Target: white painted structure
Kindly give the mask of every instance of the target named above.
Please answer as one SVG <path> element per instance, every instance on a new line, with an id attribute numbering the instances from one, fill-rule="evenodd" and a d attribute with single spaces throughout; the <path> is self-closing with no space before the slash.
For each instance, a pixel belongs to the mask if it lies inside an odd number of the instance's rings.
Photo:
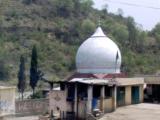
<path id="1" fill-rule="evenodd" d="M 16 114 L 15 113 L 15 92 L 16 88 L 14 87 L 12 87 L 0 86 L 0 120 L 1 118 L 2 117 L 12 115 Z"/>
<path id="2" fill-rule="evenodd" d="M 121 59 L 121 53 L 117 45 L 109 38 L 104 34 L 101 28 L 102 27 L 98 27 L 95 33 L 89 38 L 79 47 L 76 57 L 76 61 L 77 71 L 80 73 L 106 73 L 104 74 L 113 73 L 120 73 Z"/>

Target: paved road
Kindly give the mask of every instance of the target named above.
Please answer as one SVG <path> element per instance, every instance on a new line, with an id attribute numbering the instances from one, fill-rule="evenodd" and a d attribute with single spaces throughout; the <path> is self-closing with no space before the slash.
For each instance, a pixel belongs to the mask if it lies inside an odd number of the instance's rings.
<path id="1" fill-rule="evenodd" d="M 38 120 L 38 116 L 29 116 L 27 117 L 22 117 L 10 118 L 4 119 L 7 120 Z"/>
<path id="2" fill-rule="evenodd" d="M 135 105 L 125 106 L 127 107 L 122 107 L 118 108 L 115 112 L 111 113 L 109 113 L 105 115 L 99 120 L 160 120 L 160 105 L 156 104 L 149 104 L 143 103 L 141 104 Z"/>

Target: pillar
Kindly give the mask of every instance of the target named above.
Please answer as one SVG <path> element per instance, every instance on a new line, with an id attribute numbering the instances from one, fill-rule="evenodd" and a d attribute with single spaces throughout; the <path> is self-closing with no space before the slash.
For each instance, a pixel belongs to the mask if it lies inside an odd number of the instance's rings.
<path id="1" fill-rule="evenodd" d="M 115 85 L 113 89 L 113 110 L 116 110 L 117 104 L 117 86 Z"/>
<path id="2" fill-rule="evenodd" d="M 125 105 L 130 105 L 132 103 L 131 96 L 132 98 L 131 90 L 131 86 L 126 86 L 125 89 Z"/>
<path id="3" fill-rule="evenodd" d="M 100 108 L 101 111 L 104 112 L 104 105 L 105 93 L 105 86 L 102 86 L 101 89 L 101 95 Z"/>
<path id="4" fill-rule="evenodd" d="M 68 87 L 66 83 L 65 86 L 65 94 L 67 100 L 68 94 Z"/>
<path id="5" fill-rule="evenodd" d="M 68 109 L 67 109 L 67 98 L 68 98 L 68 84 L 65 84 L 65 89 L 64 89 L 64 92 L 65 92 L 65 100 L 66 100 L 66 103 L 65 104 L 66 104 L 66 109 L 64 111 L 61 111 L 62 114 L 61 115 L 63 115 L 61 116 L 62 119 L 66 117 L 66 112 Z M 74 108 L 72 107 L 72 108 Z M 73 110 L 73 109 L 72 110 Z"/>
<path id="6" fill-rule="evenodd" d="M 140 99 L 140 103 L 142 103 L 144 99 L 144 90 L 143 85 L 139 85 L 139 93 Z"/>
<path id="7" fill-rule="evenodd" d="M 77 106 L 78 108 L 77 103 L 78 105 L 77 101 L 78 103 L 77 98 L 77 84 L 75 84 L 75 90 L 74 94 L 75 92 L 74 97 L 74 110 L 76 117 L 78 115 L 77 110 Z"/>
<path id="8" fill-rule="evenodd" d="M 93 86 L 89 85 L 88 85 L 88 93 L 87 106 L 87 113 L 91 113 L 92 111 L 92 106 L 93 92 Z"/>

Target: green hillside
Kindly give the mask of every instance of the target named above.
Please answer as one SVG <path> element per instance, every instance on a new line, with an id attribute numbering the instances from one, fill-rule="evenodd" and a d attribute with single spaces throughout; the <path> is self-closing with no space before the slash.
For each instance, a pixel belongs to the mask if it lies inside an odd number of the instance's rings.
<path id="1" fill-rule="evenodd" d="M 75 71 L 75 56 L 77 49 L 81 43 L 91 35 L 94 31 L 97 26 L 97 22 L 100 16 L 103 30 L 105 31 L 107 35 L 117 43 L 121 50 L 122 54 L 122 70 L 130 75 L 139 74 L 153 74 L 157 73 L 160 69 L 160 24 L 155 27 L 152 31 L 144 31 L 135 23 L 133 18 L 129 17 L 128 18 L 124 18 L 121 11 L 119 10 L 117 15 L 109 13 L 105 7 L 102 11 L 91 8 L 93 3 L 91 0 L 0 0 L 0 80 L 11 80 L 17 78 L 17 74 L 19 62 L 20 55 L 25 55 L 26 59 L 28 73 L 29 75 L 30 58 L 31 52 L 33 45 L 36 45 L 38 49 L 39 69 L 43 71 L 47 77 L 51 80 L 58 80 L 63 79 L 68 76 Z"/>

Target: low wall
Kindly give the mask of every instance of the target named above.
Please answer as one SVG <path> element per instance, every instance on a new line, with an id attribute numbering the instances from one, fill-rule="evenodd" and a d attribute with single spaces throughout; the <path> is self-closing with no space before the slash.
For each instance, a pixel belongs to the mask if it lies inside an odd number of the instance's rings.
<path id="1" fill-rule="evenodd" d="M 105 99 L 104 102 L 104 112 L 107 113 L 113 111 L 113 98 L 107 98 L 109 99 Z"/>
<path id="2" fill-rule="evenodd" d="M 78 117 L 82 119 L 86 119 L 85 118 L 87 114 L 87 110 L 86 108 L 87 104 L 87 101 L 79 101 L 78 104 Z"/>
<path id="3" fill-rule="evenodd" d="M 20 100 L 16 101 L 16 115 L 21 115 L 19 116 L 23 115 L 27 115 L 42 114 L 48 112 L 49 100 L 47 99 L 31 99 L 27 100 L 22 100 L 24 101 Z"/>
<path id="4" fill-rule="evenodd" d="M 13 87 L 10 87 L 0 86 L 0 117 L 12 115 L 16 114 L 15 113 L 15 89 L 17 88 Z"/>
<path id="5" fill-rule="evenodd" d="M 61 112 L 61 118 L 65 118 L 68 116 L 69 117 L 68 119 L 71 117 L 72 118 L 69 114 L 69 116 L 67 114 L 67 112 L 70 112 L 71 114 L 73 107 L 73 102 L 66 101 L 66 91 L 53 90 L 49 92 L 49 111 L 50 113 L 53 109 L 53 112 L 56 112 L 54 113 L 59 112 L 57 113 Z M 59 110 L 56 109 L 59 108 Z"/>
<path id="6" fill-rule="evenodd" d="M 59 107 L 60 111 L 67 111 L 71 110 L 71 106 L 68 106 L 71 104 L 67 104 L 66 98 L 66 94 L 65 91 L 64 91 L 52 90 L 54 91 L 50 91 L 49 96 L 49 104 L 50 108 L 49 106 L 49 111 L 54 110 L 52 111 L 57 111 L 57 107 L 58 109 Z"/>

